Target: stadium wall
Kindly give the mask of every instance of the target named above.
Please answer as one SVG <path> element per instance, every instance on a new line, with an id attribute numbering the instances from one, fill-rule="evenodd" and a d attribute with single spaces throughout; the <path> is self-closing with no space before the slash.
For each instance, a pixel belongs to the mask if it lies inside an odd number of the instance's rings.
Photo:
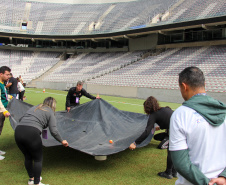
<path id="1" fill-rule="evenodd" d="M 38 48 L 20 47 L 14 47 L 4 46 L 0 46 L 0 49 L 3 50 L 21 51 L 25 51 L 40 52 L 59 52 L 64 53 L 64 52 L 69 54 L 76 53 L 87 53 L 91 52 L 95 53 L 104 52 L 126 52 L 128 51 L 128 47 L 118 48 L 107 48 L 109 49 L 103 48 L 99 48 L 93 49 L 95 48 L 85 49 L 73 49 L 65 48 L 61 49 L 53 48 Z"/>
<path id="2" fill-rule="evenodd" d="M 224 28 L 222 33 L 223 33 L 222 37 L 226 38 L 226 28 Z"/>
<path id="3" fill-rule="evenodd" d="M 156 49 L 161 49 L 176 48 L 192 47 L 203 47 L 207 46 L 222 45 L 226 45 L 226 40 L 215 40 L 211 41 L 202 41 L 198 42 L 182 43 L 168 44 L 158 45 L 157 44 Z M 226 38 L 226 35 L 225 36 Z"/>
<path id="4" fill-rule="evenodd" d="M 181 103 L 184 101 L 182 97 L 179 89 L 154 89 L 152 88 L 134 87 L 117 86 L 105 85 L 85 84 L 83 85 L 84 89 L 86 89 L 89 93 L 94 94 L 105 95 L 114 96 L 118 96 L 122 97 L 131 98 L 145 99 L 150 96 L 154 96 L 155 97 L 160 101 L 164 102 Z M 68 89 L 69 84 L 65 83 L 49 82 L 36 82 L 36 87 L 39 88 L 53 89 L 60 90 L 64 90 Z M 208 95 L 214 97 L 214 98 L 223 102 L 226 103 L 226 98 L 225 93 L 215 92 L 207 92 Z M 76 86 L 76 82 L 72 84 L 71 83 L 69 87 Z"/>
<path id="5" fill-rule="evenodd" d="M 129 51 L 144 50 L 155 49 L 157 45 L 158 39 L 158 34 L 151 34 L 145 37 L 130 39 L 129 40 Z"/>

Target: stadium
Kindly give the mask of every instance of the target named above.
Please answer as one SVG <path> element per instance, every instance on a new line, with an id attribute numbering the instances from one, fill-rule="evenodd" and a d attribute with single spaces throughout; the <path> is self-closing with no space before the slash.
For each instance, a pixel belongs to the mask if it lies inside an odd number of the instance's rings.
<path id="1" fill-rule="evenodd" d="M 0 0 L 1 10 L 0 15 L 0 48 L 1 66 L 10 66 L 14 77 L 21 75 L 26 86 L 26 95 L 31 104 L 38 104 L 40 99 L 47 96 L 47 92 L 57 97 L 59 106 L 58 110 L 64 110 L 66 91 L 75 86 L 78 80 L 84 82 L 84 87 L 90 94 L 98 94 L 118 108 L 123 110 L 143 113 L 142 105 L 144 99 L 151 95 L 155 97 L 165 105 L 172 105 L 174 110 L 184 101 L 181 96 L 178 84 L 178 74 L 185 68 L 191 66 L 197 66 L 204 72 L 206 79 L 206 90 L 209 95 L 221 101 L 226 102 L 226 9 L 226 2 L 222 0 L 129 0 L 97 0 L 93 1 L 69 0 L 60 1 L 54 0 Z M 165 164 L 165 159 L 159 163 L 158 158 L 166 158 L 166 153 L 155 148 L 159 143 L 154 141 L 152 145 L 135 154 L 137 158 L 135 163 L 139 166 L 127 164 L 131 162 L 128 158 L 133 157 L 131 153 L 127 151 L 114 155 L 105 163 L 100 164 L 88 156 L 75 151 L 54 148 L 50 149 L 44 149 L 46 153 L 46 159 L 43 170 L 47 177 L 56 184 L 113 184 L 174 184 L 176 180 L 170 181 L 156 177 L 156 170 L 162 169 Z M 8 165 L 4 159 L 3 164 L 7 171 L 6 176 L 16 176 L 12 178 L 5 178 L 1 185 L 17 183 L 7 183 L 12 180 L 21 185 L 21 177 L 26 178 L 23 167 L 18 167 L 12 172 L 10 168 L 14 166 L 14 161 Z M 15 144 L 12 130 L 5 131 L 11 127 L 7 125 L 2 137 L 6 148 L 14 152 L 11 158 L 15 158 L 17 163 L 22 164 L 22 156 L 16 156 L 18 149 L 9 147 Z M 65 160 L 54 166 L 60 170 L 55 171 L 51 167 L 54 162 L 51 157 L 58 153 L 53 159 L 60 162 L 63 157 L 68 156 Z M 152 182 L 143 174 L 151 173 Z M 150 154 L 153 158 L 149 162 L 145 161 Z M 156 168 L 149 167 L 148 163 L 153 163 Z M 138 173 L 138 179 L 131 176 Z M 64 175 L 60 174 L 63 170 L 68 173 Z M 46 94 L 42 93 L 42 89 L 46 89 Z M 74 160 L 70 166 L 70 157 Z M 71 175 L 71 180 L 67 179 L 67 175 Z M 86 181 L 77 183 L 77 179 Z M 151 148 L 154 152 L 152 156 L 150 152 Z M 124 177 L 117 178 L 123 173 Z M 132 105 L 139 107 L 133 109 Z M 111 174 L 115 180 L 110 179 Z M 4 168 L 0 172 L 4 174 Z M 99 176 L 103 173 L 103 179 Z M 117 169 L 121 169 L 114 174 Z"/>
<path id="2" fill-rule="evenodd" d="M 84 81 L 88 92 L 111 95 L 146 99 L 146 94 L 151 93 L 158 96 L 159 100 L 182 103 L 176 96 L 181 96 L 178 92 L 177 75 L 184 67 L 193 65 L 201 68 L 206 76 L 206 90 L 210 92 L 225 93 L 225 41 L 226 35 L 225 20 L 225 2 L 220 0 L 215 2 L 207 1 L 177 1 L 173 0 L 159 1 L 142 0 L 138 1 L 87 1 L 83 4 L 80 0 L 62 2 L 56 1 L 13 1 L 2 1 L 1 22 L 0 26 L 1 48 L 1 64 L 10 66 L 15 77 L 21 75 L 28 87 L 47 88 L 62 90 L 66 90 L 75 85 L 78 80 Z"/>

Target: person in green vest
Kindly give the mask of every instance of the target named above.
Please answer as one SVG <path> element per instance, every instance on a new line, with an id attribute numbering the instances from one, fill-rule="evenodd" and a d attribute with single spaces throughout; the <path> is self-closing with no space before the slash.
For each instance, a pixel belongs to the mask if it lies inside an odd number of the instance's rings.
<path id="1" fill-rule="evenodd" d="M 178 180 L 174 183 L 177 185 L 214 185 L 212 184 L 222 185 L 226 185 L 226 116 L 226 105 L 223 103 L 207 95 L 205 89 L 205 78 L 203 72 L 197 67 L 192 66 L 184 69 L 179 75 L 179 86 L 183 99 L 185 100 L 181 106 L 175 110 L 171 117 L 170 124 L 170 128 L 169 149 L 174 166 L 178 174 Z"/>
<path id="2" fill-rule="evenodd" d="M 10 68 L 6 66 L 1 66 L 3 67 L 0 67 L 0 98 L 1 98 L 0 105 L 0 136 L 2 132 L 2 130 L 4 125 L 5 117 L 9 117 L 10 115 L 10 114 L 6 109 L 6 108 L 8 104 L 8 100 L 10 95 L 8 95 L 6 90 L 4 82 L 8 81 L 8 80 L 10 76 L 11 69 Z M 3 156 L 6 152 L 0 150 L 0 160 L 2 160 L 6 157 Z"/>

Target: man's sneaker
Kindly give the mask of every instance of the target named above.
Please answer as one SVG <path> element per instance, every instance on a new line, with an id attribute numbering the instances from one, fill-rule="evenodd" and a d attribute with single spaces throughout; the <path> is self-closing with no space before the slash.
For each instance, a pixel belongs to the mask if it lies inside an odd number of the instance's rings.
<path id="1" fill-rule="evenodd" d="M 157 174 L 161 177 L 169 179 L 172 179 L 174 177 L 170 174 L 165 173 L 167 172 L 160 172 Z"/>
<path id="2" fill-rule="evenodd" d="M 173 166 L 172 171 L 172 176 L 175 178 L 177 178 L 177 172 Z"/>
<path id="3" fill-rule="evenodd" d="M 0 155 L 0 160 L 2 160 L 6 157 Z"/>
<path id="4" fill-rule="evenodd" d="M 30 180 L 29 178 L 28 183 L 28 185 L 30 185 L 34 184 L 34 180 Z M 40 182 L 42 179 L 42 177 L 40 177 Z"/>
<path id="5" fill-rule="evenodd" d="M 177 178 L 177 172 L 172 172 L 172 176 L 175 178 Z"/>
<path id="6" fill-rule="evenodd" d="M 2 155 L 6 154 L 6 152 L 0 150 L 0 155 Z"/>
<path id="7" fill-rule="evenodd" d="M 160 143 L 157 148 L 162 149 L 167 149 L 169 145 L 169 137 L 165 137 Z"/>

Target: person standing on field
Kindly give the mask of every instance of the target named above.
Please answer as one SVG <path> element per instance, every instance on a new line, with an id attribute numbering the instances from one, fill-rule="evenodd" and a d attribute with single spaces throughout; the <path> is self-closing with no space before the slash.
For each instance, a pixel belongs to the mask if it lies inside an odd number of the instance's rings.
<path id="1" fill-rule="evenodd" d="M 15 98 L 16 98 L 18 93 L 19 93 L 17 86 L 17 79 L 13 77 L 12 73 L 10 73 L 10 76 L 8 84 L 7 83 L 6 88 L 9 88 L 9 94 L 13 96 Z"/>
<path id="2" fill-rule="evenodd" d="M 175 110 L 171 117 L 170 124 L 170 130 L 169 149 L 174 166 L 178 173 L 178 179 L 175 184 L 178 185 L 212 185 L 215 183 L 218 185 L 226 185 L 226 104 L 214 99 L 206 94 L 205 87 L 205 78 L 203 73 L 198 67 L 186 67 L 179 75 L 179 85 L 182 96 L 185 101 L 183 103 L 179 108 Z"/>
<path id="3" fill-rule="evenodd" d="M 17 78 L 17 82 L 18 82 L 17 86 L 19 93 L 19 100 L 23 101 L 24 97 L 25 89 L 21 82 L 20 82 L 19 78 Z"/>
<path id="4" fill-rule="evenodd" d="M 8 99 L 12 97 L 8 95 L 6 90 L 5 85 L 4 83 L 9 80 L 11 70 L 10 68 L 6 66 L 1 66 L 3 67 L 0 67 L 0 98 L 1 98 L 0 105 L 0 136 L 1 134 L 3 129 L 5 118 L 10 116 L 10 114 L 6 109 L 6 108 L 8 104 Z M 0 160 L 2 160 L 6 157 L 3 156 L 6 152 L 0 150 Z"/>

